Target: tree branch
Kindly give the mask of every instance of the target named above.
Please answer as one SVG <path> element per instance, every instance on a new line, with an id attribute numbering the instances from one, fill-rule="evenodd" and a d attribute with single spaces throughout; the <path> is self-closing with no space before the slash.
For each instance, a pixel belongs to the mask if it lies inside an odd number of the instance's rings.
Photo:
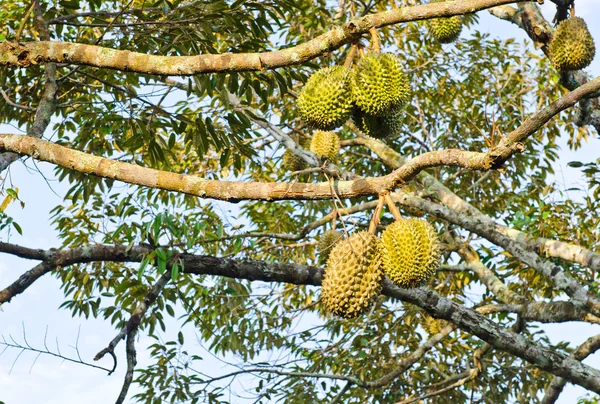
<path id="1" fill-rule="evenodd" d="M 583 364 L 575 359 L 549 349 L 501 327 L 475 310 L 465 307 L 424 288 L 406 289 L 399 288 L 386 280 L 382 291 L 384 295 L 417 305 L 428 312 L 432 316 L 450 321 L 465 331 L 471 333 L 496 348 L 514 355 L 542 369 L 600 394 L 600 371 Z M 302 285 L 321 285 L 323 269 L 304 265 L 247 260 L 241 260 L 184 254 L 180 254 L 179 258 L 184 262 L 187 274 L 223 276 L 254 281 L 281 282 Z M 143 258 L 143 254 L 151 251 L 150 247 L 136 246 L 129 248 L 122 246 L 93 246 L 55 252 L 57 260 L 61 259 L 66 266 L 70 262 L 91 262 L 96 260 L 109 261 L 131 261 L 140 262 Z"/>
<path id="2" fill-rule="evenodd" d="M 275 51 L 260 53 L 220 54 L 206 54 L 194 56 L 175 56 L 171 57 L 150 55 L 83 44 L 45 41 L 21 44 L 0 43 L 0 64 L 15 67 L 24 67 L 45 62 L 63 63 L 163 75 L 177 76 L 216 72 L 261 70 L 300 64 L 337 49 L 347 43 L 354 41 L 373 27 L 377 28 L 395 24 L 432 18 L 466 14 L 493 7 L 517 2 L 519 0 L 472 0 L 468 2 L 435 3 L 410 7 L 403 7 L 369 15 L 352 20 L 300 45 Z"/>
<path id="3" fill-rule="evenodd" d="M 581 361 L 597 351 L 600 347 L 600 334 L 589 338 L 570 355 L 575 359 Z M 547 388 L 544 396 L 540 404 L 554 404 L 558 398 L 567 382 L 564 378 L 554 376 L 550 384 Z"/>

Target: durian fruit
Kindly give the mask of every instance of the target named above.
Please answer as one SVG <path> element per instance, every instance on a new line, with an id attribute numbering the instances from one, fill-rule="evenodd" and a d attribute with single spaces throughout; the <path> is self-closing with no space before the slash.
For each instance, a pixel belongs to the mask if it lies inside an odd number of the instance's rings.
<path id="1" fill-rule="evenodd" d="M 440 42 L 445 44 L 453 42 L 458 39 L 462 30 L 463 20 L 461 16 L 453 16 L 446 18 L 437 18 L 428 20 L 427 24 L 429 32 L 434 38 Z M 443 2 L 446 0 L 431 0 L 430 3 L 436 3 Z"/>
<path id="2" fill-rule="evenodd" d="M 384 272 L 396 285 L 406 288 L 417 287 L 426 281 L 439 266 L 440 251 L 436 233 L 433 227 L 426 220 L 414 218 L 402 218 L 387 227 L 381 236 L 382 259 Z"/>
<path id="3" fill-rule="evenodd" d="M 356 105 L 364 114 L 381 116 L 388 113 L 391 109 L 398 108 L 410 100 L 411 92 L 409 81 L 397 57 L 388 53 L 367 53 L 360 59 L 358 63 L 352 79 L 352 94 Z"/>
<path id="4" fill-rule="evenodd" d="M 321 157 L 326 157 L 330 161 L 335 161 L 338 153 L 340 149 L 340 140 L 337 134 L 333 132 L 317 130 L 313 134 L 311 138 L 310 147 L 310 151 L 311 151 Z"/>
<path id="5" fill-rule="evenodd" d="M 298 95 L 297 102 L 298 111 L 302 120 L 311 127 L 323 130 L 332 130 L 342 125 L 350 116 L 352 109 L 351 85 L 352 69 L 342 66 L 334 66 L 321 69 L 314 73 L 308 80 Z"/>
<path id="6" fill-rule="evenodd" d="M 593 38 L 590 33 L 584 20 L 579 17 L 572 17 L 560 22 L 555 30 L 553 38 L 550 43 L 551 58 L 554 65 L 560 70 L 569 71 L 579 70 L 588 66 L 594 58 L 595 54 L 595 46 Z"/>
<path id="7" fill-rule="evenodd" d="M 397 108 L 390 110 L 386 115 L 376 116 L 366 114 L 359 109 L 355 108 L 352 115 L 352 119 L 355 124 L 365 135 L 379 139 L 384 139 L 399 133 L 402 121 L 401 109 Z"/>
<path id="8" fill-rule="evenodd" d="M 366 231 L 360 231 L 339 242 L 331 250 L 323 278 L 321 292 L 321 300 L 326 310 L 336 315 L 346 318 L 355 318 L 366 311 L 380 293 L 384 276 L 381 266 L 381 257 L 379 243 L 379 239 Z"/>
<path id="9" fill-rule="evenodd" d="M 428 315 L 425 317 L 422 325 L 426 332 L 431 336 L 432 336 L 439 333 L 447 324 L 447 322 L 443 320 L 436 319 Z"/>
<path id="10" fill-rule="evenodd" d="M 293 172 L 296 171 L 300 171 L 306 169 L 308 165 L 303 159 L 295 154 L 288 149 L 284 154 L 282 159 L 283 161 L 283 167 L 288 170 Z"/>
<path id="11" fill-rule="evenodd" d="M 337 243 L 343 239 L 343 234 L 340 232 L 332 229 L 327 231 L 322 234 L 317 245 L 317 247 L 319 254 L 319 258 L 321 262 L 326 262 L 332 249 Z"/>

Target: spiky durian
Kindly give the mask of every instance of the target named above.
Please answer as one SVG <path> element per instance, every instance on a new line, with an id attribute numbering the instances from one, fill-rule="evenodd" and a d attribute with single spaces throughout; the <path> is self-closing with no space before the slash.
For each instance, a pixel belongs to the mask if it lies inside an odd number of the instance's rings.
<path id="1" fill-rule="evenodd" d="M 326 262 L 332 249 L 337 243 L 343 239 L 343 235 L 341 232 L 334 230 L 328 230 L 322 234 L 320 238 L 317 246 L 319 254 L 319 260 L 322 262 Z"/>
<path id="2" fill-rule="evenodd" d="M 437 18 L 428 20 L 427 24 L 429 32 L 435 39 L 444 44 L 453 42 L 458 39 L 462 30 L 463 20 L 461 16 L 454 16 L 447 18 Z M 430 3 L 436 3 L 443 2 L 446 0 L 431 0 Z"/>
<path id="3" fill-rule="evenodd" d="M 351 83 L 352 72 L 349 68 L 342 66 L 334 66 L 321 69 L 314 73 L 308 80 L 298 95 L 297 102 L 298 109 L 301 119 L 308 125 L 314 128 L 324 130 L 329 130 L 334 129 L 342 125 L 349 117 L 352 110 Z"/>
<path id="4" fill-rule="evenodd" d="M 307 167 L 307 163 L 300 157 L 295 154 L 288 149 L 284 154 L 282 159 L 283 161 L 283 167 L 292 172 L 297 171 L 303 170 Z"/>
<path id="5" fill-rule="evenodd" d="M 372 115 L 383 115 L 389 113 L 390 109 L 399 108 L 410 100 L 411 91 L 409 82 L 398 58 L 392 54 L 366 53 L 359 61 L 352 80 L 352 92 L 356 106 L 365 114 Z"/>
<path id="6" fill-rule="evenodd" d="M 560 22 L 555 30 L 553 38 L 550 43 L 551 60 L 556 67 L 561 70 L 568 71 L 580 70 L 588 66 L 594 58 L 595 54 L 595 46 L 593 38 L 590 33 L 584 20 L 579 17 L 572 17 Z"/>
<path id="7" fill-rule="evenodd" d="M 431 336 L 439 333 L 447 324 L 447 322 L 443 320 L 436 319 L 428 315 L 425 315 L 423 323 L 423 327 L 427 333 Z"/>
<path id="8" fill-rule="evenodd" d="M 366 135 L 378 139 L 383 139 L 398 134 L 400 130 L 401 126 L 402 117 L 400 108 L 390 110 L 386 115 L 376 116 L 366 114 L 358 108 L 355 108 L 352 115 L 352 119 L 356 126 Z"/>
<path id="9" fill-rule="evenodd" d="M 381 268 L 381 254 L 377 237 L 365 231 L 360 231 L 337 243 L 330 252 L 322 282 L 321 295 L 322 302 L 327 310 L 336 315 L 347 318 L 355 318 L 367 310 L 381 291 L 383 276 L 383 272 Z"/>
<path id="10" fill-rule="evenodd" d="M 388 226 L 381 236 L 381 244 L 384 273 L 398 286 L 408 288 L 419 286 L 429 278 L 437 268 L 439 264 L 439 249 L 437 236 L 433 227 L 425 220 L 414 218 L 402 218 Z"/>
<path id="11" fill-rule="evenodd" d="M 313 133 L 310 144 L 310 150 L 316 154 L 321 157 L 326 157 L 330 161 L 335 161 L 338 153 L 340 149 L 340 141 L 338 135 L 333 132 L 317 130 Z"/>

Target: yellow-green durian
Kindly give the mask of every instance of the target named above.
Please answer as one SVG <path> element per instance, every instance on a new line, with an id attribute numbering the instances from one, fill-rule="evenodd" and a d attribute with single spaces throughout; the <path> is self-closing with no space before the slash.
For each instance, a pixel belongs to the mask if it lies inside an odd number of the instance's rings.
<path id="1" fill-rule="evenodd" d="M 558 25 L 554 33 L 553 38 L 550 43 L 551 60 L 556 67 L 561 70 L 568 71 L 580 70 L 588 66 L 594 58 L 595 54 L 595 44 L 584 20 L 579 17 L 574 17 L 561 21 Z"/>
<path id="2" fill-rule="evenodd" d="M 310 151 L 311 151 L 321 157 L 326 157 L 330 161 L 335 161 L 338 153 L 340 149 L 340 140 L 337 134 L 333 132 L 317 130 L 313 134 L 311 138 L 310 147 Z"/>
<path id="3" fill-rule="evenodd" d="M 438 267 L 440 255 L 438 239 L 434 229 L 426 220 L 414 218 L 402 218 L 387 227 L 381 236 L 381 243 L 383 267 L 385 273 L 396 285 L 406 288 L 416 287 L 426 282 Z"/>
<path id="4" fill-rule="evenodd" d="M 355 108 L 352 115 L 352 119 L 355 124 L 365 135 L 379 139 L 384 139 L 391 136 L 397 135 L 401 129 L 402 119 L 401 108 L 392 109 L 386 115 L 377 116 L 366 114 L 358 108 Z"/>
<path id="5" fill-rule="evenodd" d="M 447 322 L 443 320 L 436 319 L 428 315 L 425 315 L 423 323 L 423 327 L 427 333 L 431 336 L 432 336 L 439 333 L 447 324 Z"/>
<path id="6" fill-rule="evenodd" d="M 360 231 L 345 239 L 340 241 L 331 250 L 323 278 L 321 292 L 321 300 L 326 310 L 336 315 L 346 318 L 354 318 L 365 312 L 371 305 L 380 293 L 384 276 L 381 266 L 381 255 L 378 238 L 365 231 Z"/>
<path id="7" fill-rule="evenodd" d="M 462 16 L 454 16 L 446 18 L 437 18 L 428 20 L 427 24 L 429 32 L 435 39 L 444 44 L 453 42 L 458 39 L 462 30 L 463 22 Z M 446 0 L 431 0 L 430 3 L 436 3 L 443 2 Z"/>
<path id="8" fill-rule="evenodd" d="M 309 126 L 317 129 L 326 130 L 334 129 L 342 125 L 350 116 L 352 109 L 351 84 L 352 70 L 343 66 L 334 66 L 321 69 L 314 73 L 308 80 L 298 95 L 297 102 L 298 111 L 302 120 Z"/>
<path id="9" fill-rule="evenodd" d="M 384 115 L 394 108 L 399 108 L 410 100 L 411 93 L 410 84 L 398 58 L 392 54 L 386 53 L 366 53 L 359 61 L 352 80 L 352 91 L 355 105 L 364 113 L 370 115 Z"/>
<path id="10" fill-rule="evenodd" d="M 295 154 L 288 149 L 284 154 L 282 159 L 283 161 L 283 167 L 288 170 L 293 172 L 295 171 L 299 171 L 303 170 L 307 168 L 307 163 L 300 157 Z"/>
<path id="11" fill-rule="evenodd" d="M 328 230 L 322 234 L 317 245 L 317 247 L 319 254 L 319 260 L 322 262 L 326 262 L 332 249 L 337 243 L 343 239 L 343 235 L 341 232 L 334 230 Z"/>

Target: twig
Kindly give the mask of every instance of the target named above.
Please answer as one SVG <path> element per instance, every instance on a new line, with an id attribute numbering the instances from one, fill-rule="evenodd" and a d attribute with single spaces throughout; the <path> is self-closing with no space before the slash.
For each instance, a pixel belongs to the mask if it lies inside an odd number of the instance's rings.
<path id="1" fill-rule="evenodd" d="M 132 328 L 134 329 L 129 330 L 127 334 L 126 347 L 127 369 L 122 388 L 120 393 L 116 401 L 116 404 L 122 404 L 126 397 L 131 384 L 133 380 L 133 375 L 135 367 L 137 363 L 136 357 L 135 342 L 135 337 L 137 333 L 137 328 Z"/>
<path id="2" fill-rule="evenodd" d="M 34 8 L 36 1 L 40 1 L 38 0 L 32 0 L 31 6 L 30 6 L 25 15 L 20 25 L 16 34 L 15 41 L 18 44 L 20 42 L 20 38 L 25 25 L 27 20 L 31 14 Z"/>
<path id="3" fill-rule="evenodd" d="M 99 360 L 108 353 L 113 357 L 114 362 L 114 366 L 112 370 L 109 374 L 115 371 L 117 364 L 117 358 L 114 353 L 114 349 L 122 339 L 129 336 L 132 330 L 137 330 L 141 321 L 148 309 L 155 301 L 171 278 L 171 271 L 167 269 L 156 282 L 136 308 L 125 326 L 121 330 L 111 341 L 108 346 L 96 354 L 94 358 L 95 361 Z"/>

